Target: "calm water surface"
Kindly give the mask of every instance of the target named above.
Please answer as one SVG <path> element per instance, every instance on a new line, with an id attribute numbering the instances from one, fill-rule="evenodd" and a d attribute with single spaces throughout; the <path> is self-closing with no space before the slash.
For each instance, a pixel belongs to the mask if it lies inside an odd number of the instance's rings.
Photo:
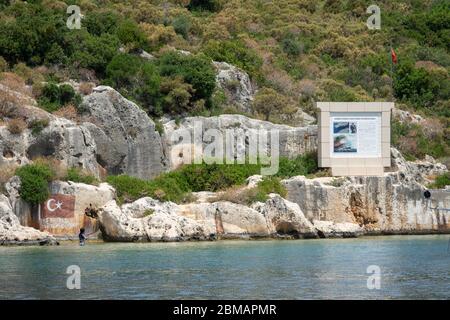
<path id="1" fill-rule="evenodd" d="M 57 247 L 0 247 L 0 299 L 233 299 L 401 299 L 450 299 L 450 268 L 449 235 L 433 236 L 401 236 L 352 239 L 282 241 L 237 241 L 186 243 L 142 244 L 89 244 L 83 248 L 69 242 Z M 66 285 L 66 268 L 70 265 L 80 265 L 82 290 L 67 290 Z M 381 269 L 381 290 L 367 290 L 368 265 L 378 265 Z"/>

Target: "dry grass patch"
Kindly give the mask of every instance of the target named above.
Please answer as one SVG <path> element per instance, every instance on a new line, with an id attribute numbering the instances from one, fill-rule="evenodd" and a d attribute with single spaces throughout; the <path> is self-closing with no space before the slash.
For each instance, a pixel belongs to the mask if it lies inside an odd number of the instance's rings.
<path id="1" fill-rule="evenodd" d="M 52 113 L 55 115 L 59 117 L 62 117 L 72 121 L 76 123 L 80 123 L 81 122 L 81 118 L 77 112 L 77 111 L 76 107 L 72 104 L 69 104 L 61 108 L 54 112 Z"/>
<path id="2" fill-rule="evenodd" d="M 21 119 L 12 119 L 8 121 L 7 126 L 7 127 L 11 134 L 21 134 L 27 127 L 27 125 L 25 121 Z"/>
<path id="3" fill-rule="evenodd" d="M 0 175 L 0 192 L 5 192 L 5 185 L 15 174 L 15 170 L 17 169 L 18 165 L 15 163 L 7 163 L 9 164 L 4 164 L 1 166 Z"/>

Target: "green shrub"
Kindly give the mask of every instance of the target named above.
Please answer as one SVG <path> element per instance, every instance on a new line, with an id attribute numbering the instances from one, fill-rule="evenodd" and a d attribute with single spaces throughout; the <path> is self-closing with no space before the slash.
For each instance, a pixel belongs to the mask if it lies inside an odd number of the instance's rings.
<path id="1" fill-rule="evenodd" d="M 117 26 L 116 34 L 121 43 L 127 46 L 130 50 L 139 49 L 147 49 L 147 40 L 144 33 L 134 21 L 130 20 L 125 20 Z"/>
<path id="2" fill-rule="evenodd" d="M 279 172 L 275 175 L 282 178 L 286 178 L 295 176 L 299 176 L 303 175 L 304 176 L 314 173 L 318 170 L 317 155 L 314 153 L 307 153 L 309 154 L 299 156 L 293 159 L 284 158 L 280 158 L 279 165 Z"/>
<path id="3" fill-rule="evenodd" d="M 410 60 L 400 64 L 395 72 L 394 83 L 394 92 L 396 97 L 404 101 L 412 102 L 416 107 L 429 106 L 435 101 L 435 97 L 437 97 L 439 89 L 439 83 L 433 79 L 425 69 L 419 68 L 415 68 Z"/>
<path id="4" fill-rule="evenodd" d="M 32 204 L 37 204 L 41 203 L 46 200 L 49 196 L 49 192 L 48 183 L 53 179 L 54 175 L 50 167 L 44 164 L 31 164 L 18 168 L 15 173 L 20 177 L 21 181 L 21 185 L 19 191 L 21 198 L 25 201 Z"/>
<path id="5" fill-rule="evenodd" d="M 37 65 L 43 63 L 47 54 L 51 49 L 54 43 L 62 44 L 64 35 L 68 30 L 65 24 L 66 18 L 63 12 L 59 12 L 51 10 L 37 3 L 25 2 L 16 1 L 7 8 L 9 15 L 15 17 L 11 19 L 0 18 L 0 56 L 2 56 L 12 65 L 22 61 L 28 64 Z"/>
<path id="6" fill-rule="evenodd" d="M 95 12 L 89 11 L 83 21 L 83 25 L 85 25 L 89 33 L 96 36 L 99 36 L 105 33 L 113 34 L 116 33 L 118 23 L 121 21 L 121 17 L 117 13 L 113 11 L 103 11 Z"/>
<path id="7" fill-rule="evenodd" d="M 191 22 L 188 16 L 183 15 L 179 15 L 181 16 L 177 16 L 172 22 L 172 25 L 176 33 L 181 35 L 184 39 L 188 39 L 190 30 L 191 28 Z"/>
<path id="8" fill-rule="evenodd" d="M 120 46 L 120 41 L 116 35 L 104 33 L 99 36 L 93 36 L 81 29 L 80 32 L 73 32 L 66 36 L 65 40 L 70 56 L 70 62 L 77 70 L 80 68 L 93 69 L 100 76 L 104 76 L 108 64 L 117 53 Z"/>
<path id="9" fill-rule="evenodd" d="M 174 171 L 163 174 L 153 180 L 147 181 L 125 175 L 115 176 L 108 176 L 107 181 L 115 188 L 120 201 L 133 201 L 139 198 L 147 196 L 166 201 L 182 202 L 189 198 L 191 192 L 209 191 L 214 192 L 227 189 L 234 186 L 244 185 L 248 177 L 255 175 L 260 174 L 261 168 L 261 164 L 245 164 L 241 165 L 235 164 L 203 164 L 197 164 L 185 165 Z M 280 179 L 297 175 L 305 175 L 317 171 L 316 155 L 309 154 L 292 160 L 284 158 L 280 159 L 280 172 L 274 177 L 265 177 L 253 197 L 259 198 L 270 193 L 277 193 L 283 196 L 286 194 L 284 187 L 281 186 Z"/>
<path id="10" fill-rule="evenodd" d="M 262 59 L 257 55 L 255 51 L 250 48 L 247 48 L 242 42 L 237 40 L 227 41 L 220 41 L 212 40 L 207 43 L 203 49 L 203 52 L 215 61 L 223 61 L 235 65 L 248 72 L 252 77 L 259 81 L 261 77 L 260 70 L 262 66 Z"/>
<path id="11" fill-rule="evenodd" d="M 450 186 L 450 173 L 448 172 L 436 177 L 436 178 L 434 182 L 428 186 L 428 188 L 433 189 L 443 189 L 447 186 Z"/>
<path id="12" fill-rule="evenodd" d="M 304 44 L 298 39 L 292 35 L 288 35 L 282 39 L 281 42 L 281 46 L 284 52 L 289 55 L 294 57 L 299 55 L 303 53 L 304 49 Z"/>
<path id="13" fill-rule="evenodd" d="M 73 167 L 73 168 L 68 169 L 66 177 L 63 179 L 66 181 L 70 181 L 74 182 L 87 184 L 94 185 L 98 184 L 98 180 L 92 175 L 84 172 L 81 169 Z"/>
<path id="14" fill-rule="evenodd" d="M 391 124 L 392 136 L 392 143 L 394 147 L 398 148 L 406 159 L 412 161 L 417 159 L 421 159 L 426 155 L 430 155 L 436 158 L 439 158 L 445 156 L 450 148 L 448 139 L 446 139 L 443 132 L 440 133 L 431 138 L 427 135 L 425 131 L 428 128 L 424 128 L 417 124 L 403 123 L 394 119 Z"/>
<path id="15" fill-rule="evenodd" d="M 156 67 L 153 63 L 143 60 L 135 56 L 128 54 L 118 54 L 111 60 L 106 69 L 106 79 L 105 83 L 117 88 L 123 95 L 139 103 L 151 113 L 155 115 L 155 108 L 158 103 L 159 95 L 160 78 L 159 73 Z"/>
<path id="16" fill-rule="evenodd" d="M 257 189 L 259 193 L 267 196 L 268 194 L 273 193 L 279 194 L 282 197 L 286 197 L 287 193 L 287 191 L 285 187 L 281 184 L 281 182 L 280 178 L 274 177 L 265 177 L 263 180 L 258 183 L 257 188 Z"/>
<path id="17" fill-rule="evenodd" d="M 48 83 L 42 88 L 42 93 L 38 100 L 39 106 L 49 112 L 52 112 L 57 110 L 61 107 L 69 103 L 71 103 L 77 106 L 81 103 L 81 96 L 75 92 L 71 85 L 66 84 L 58 85 L 54 83 Z"/>
<path id="18" fill-rule="evenodd" d="M 221 2 L 218 0 L 191 0 L 188 6 L 189 11 L 190 10 L 198 10 L 202 11 L 204 10 L 208 11 L 215 12 L 220 10 L 222 6 Z"/>
<path id="19" fill-rule="evenodd" d="M 194 101 L 204 99 L 209 106 L 210 100 L 216 86 L 215 73 L 211 60 L 202 54 L 198 55 L 186 55 L 175 52 L 168 52 L 161 56 L 158 62 L 162 76 L 171 77 L 182 77 L 186 83 L 191 84 L 194 90 L 195 90 L 192 97 Z"/>

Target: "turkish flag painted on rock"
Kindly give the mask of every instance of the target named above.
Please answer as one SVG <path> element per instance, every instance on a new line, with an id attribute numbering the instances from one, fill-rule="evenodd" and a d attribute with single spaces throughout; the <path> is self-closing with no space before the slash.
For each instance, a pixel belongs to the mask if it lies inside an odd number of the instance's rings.
<path id="1" fill-rule="evenodd" d="M 45 201 L 41 206 L 41 218 L 74 218 L 75 200 L 75 196 L 71 195 L 65 195 L 57 194 L 55 195 L 51 195 L 50 198 Z"/>

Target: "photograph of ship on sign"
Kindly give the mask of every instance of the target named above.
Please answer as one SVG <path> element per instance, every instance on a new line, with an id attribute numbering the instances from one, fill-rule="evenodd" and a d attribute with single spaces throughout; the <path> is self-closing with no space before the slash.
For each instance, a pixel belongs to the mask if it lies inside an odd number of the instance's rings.
<path id="1" fill-rule="evenodd" d="M 336 153 L 357 153 L 356 140 L 357 127 L 356 123 L 350 122 L 333 122 L 333 138 L 334 144 L 333 151 Z"/>

